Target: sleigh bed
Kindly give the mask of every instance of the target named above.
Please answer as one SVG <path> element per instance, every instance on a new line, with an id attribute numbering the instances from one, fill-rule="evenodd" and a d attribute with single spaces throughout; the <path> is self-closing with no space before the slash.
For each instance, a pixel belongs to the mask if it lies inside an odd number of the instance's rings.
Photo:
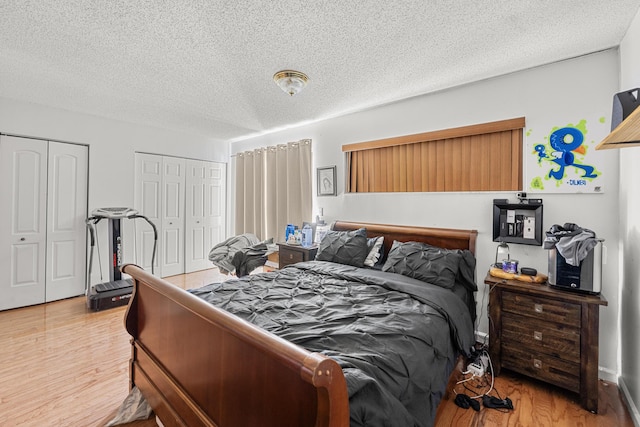
<path id="1" fill-rule="evenodd" d="M 372 224 L 337 221 L 332 227 L 336 234 L 353 236 L 365 229 L 369 245 L 375 237 L 385 236 L 380 262 L 387 271 L 326 261 L 299 263 L 274 272 L 257 274 L 185 291 L 130 264 L 122 269 L 134 278 L 134 291 L 125 316 L 125 326 L 131 337 L 130 385 L 139 389 L 164 426 L 210 426 L 229 427 L 308 426 L 403 425 L 432 426 L 437 407 L 460 355 L 473 345 L 475 252 L 476 231 Z M 459 270 L 441 269 L 441 257 L 460 265 Z M 414 264 L 426 255 L 428 267 Z"/>

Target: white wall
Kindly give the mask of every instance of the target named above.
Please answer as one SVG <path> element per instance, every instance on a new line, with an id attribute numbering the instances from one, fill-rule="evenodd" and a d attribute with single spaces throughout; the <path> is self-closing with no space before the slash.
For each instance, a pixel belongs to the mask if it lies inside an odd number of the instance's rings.
<path id="1" fill-rule="evenodd" d="M 88 211 L 101 207 L 119 206 L 134 207 L 134 178 L 135 167 L 134 152 L 138 151 L 228 163 L 229 154 L 228 143 L 217 142 L 205 137 L 107 119 L 8 99 L 0 97 L 0 133 L 4 133 L 84 144 L 89 146 L 89 192 Z M 106 227 L 102 222 L 99 226 L 99 241 L 105 280 L 108 280 L 108 246 L 106 236 Z M 125 262 L 136 262 L 132 258 L 133 250 L 125 241 Z M 123 239 L 133 236 L 131 222 L 126 221 L 124 226 Z M 98 273 L 98 262 L 95 258 L 93 268 L 94 278 Z M 92 279 L 92 284 L 98 282 Z"/>
<path id="2" fill-rule="evenodd" d="M 632 410 L 636 425 L 640 427 L 640 341 L 638 333 L 640 329 L 640 215 L 640 192 L 637 187 L 640 182 L 640 147 L 620 149 L 620 230 L 622 269 L 621 279 L 622 283 L 620 293 L 621 377 L 619 382 Z M 620 91 L 640 87 L 640 11 L 635 17 L 620 47 L 621 79 Z"/>
<path id="3" fill-rule="evenodd" d="M 234 143 L 231 147 L 232 154 L 252 148 L 308 138 L 313 139 L 313 161 L 315 167 L 338 165 L 338 189 L 344 189 L 345 158 L 341 150 L 343 144 L 359 142 L 525 116 L 528 130 L 590 117 L 611 116 L 611 98 L 618 88 L 618 54 L 615 49 L 604 52 L 479 82 L 429 95 L 417 97 L 363 112 L 319 122 Z M 481 306 L 481 301 L 488 302 L 487 289 L 482 280 L 494 258 L 496 245 L 492 240 L 492 199 L 497 198 L 515 199 L 515 193 L 395 193 L 349 194 L 339 191 L 338 197 L 314 197 L 315 213 L 320 206 L 324 208 L 325 219 L 329 221 L 336 219 L 397 224 L 477 229 L 479 233 L 477 246 L 478 312 L 483 314 L 478 330 L 487 333 L 486 308 Z M 618 369 L 618 334 L 609 331 L 617 331 L 619 278 L 618 257 L 618 154 L 598 150 L 599 168 L 603 173 L 605 194 L 560 194 L 529 193 L 530 197 L 542 198 L 544 202 L 544 230 L 557 223 L 573 222 L 593 230 L 607 242 L 608 258 L 603 272 L 604 284 L 603 293 L 610 305 L 600 310 L 600 355 L 601 377 L 616 381 Z M 546 251 L 536 246 L 510 245 L 513 257 L 520 260 L 520 264 L 546 272 Z"/>

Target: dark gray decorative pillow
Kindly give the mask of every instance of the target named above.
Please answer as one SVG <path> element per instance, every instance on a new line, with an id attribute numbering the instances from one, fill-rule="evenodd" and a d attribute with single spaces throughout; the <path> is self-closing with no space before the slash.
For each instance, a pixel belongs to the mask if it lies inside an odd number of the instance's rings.
<path id="1" fill-rule="evenodd" d="M 321 261 L 329 261 L 337 263 L 359 267 L 363 267 L 366 258 L 369 252 L 366 235 L 366 228 L 350 231 L 328 231 L 321 241 L 315 259 Z"/>
<path id="2" fill-rule="evenodd" d="M 458 273 L 460 261 L 462 257 L 460 253 L 432 246 L 424 243 L 414 242 L 402 242 L 394 241 L 382 270 L 400 274 L 442 287 L 450 289 L 455 285 L 456 277 Z"/>

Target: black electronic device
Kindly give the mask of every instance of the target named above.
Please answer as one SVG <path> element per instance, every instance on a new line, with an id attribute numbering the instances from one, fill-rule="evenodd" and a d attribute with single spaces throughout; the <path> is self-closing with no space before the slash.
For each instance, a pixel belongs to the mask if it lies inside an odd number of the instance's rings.
<path id="1" fill-rule="evenodd" d="M 121 219 L 133 219 L 140 218 L 146 221 L 152 227 L 154 234 L 154 242 L 152 258 L 152 275 L 154 267 L 158 234 L 156 227 L 147 217 L 139 214 L 137 210 L 123 207 L 96 208 L 86 222 L 90 234 L 91 250 L 86 284 L 87 306 L 94 312 L 127 304 L 132 295 L 133 285 L 130 279 L 123 279 L 120 269 L 122 262 L 122 246 Z M 103 219 L 108 220 L 108 227 L 110 258 L 109 281 L 90 286 L 91 272 L 93 257 L 93 251 L 96 241 L 95 226 Z"/>
<path id="2" fill-rule="evenodd" d="M 548 280 L 549 285 L 560 289 L 583 292 L 593 294 L 598 294 L 601 292 L 602 270 L 602 257 L 603 239 L 598 239 L 596 246 L 590 250 L 587 256 L 580 262 L 578 266 L 574 266 L 567 263 L 565 258 L 560 254 L 555 246 L 549 250 L 548 257 L 548 265 L 549 269 Z"/>

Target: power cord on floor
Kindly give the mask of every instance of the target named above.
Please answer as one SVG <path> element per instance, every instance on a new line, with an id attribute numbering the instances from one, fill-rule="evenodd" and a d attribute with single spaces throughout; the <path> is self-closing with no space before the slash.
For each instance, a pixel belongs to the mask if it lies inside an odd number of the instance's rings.
<path id="1" fill-rule="evenodd" d="M 495 387 L 493 366 L 486 346 L 482 345 L 479 349 L 474 349 L 469 359 L 470 363 L 467 366 L 467 370 L 462 374 L 466 377 L 457 382 L 453 390 L 456 395 L 454 401 L 456 405 L 464 409 L 468 409 L 470 407 L 476 411 L 480 411 L 480 399 L 482 402 L 482 406 L 498 410 L 502 412 L 507 412 L 514 409 L 512 400 L 507 397 L 502 398 Z M 460 394 L 456 388 L 461 385 L 466 391 L 470 392 L 470 395 L 460 392 Z M 495 392 L 497 396 L 490 396 L 491 392 Z M 475 390 L 471 387 L 475 385 Z"/>

